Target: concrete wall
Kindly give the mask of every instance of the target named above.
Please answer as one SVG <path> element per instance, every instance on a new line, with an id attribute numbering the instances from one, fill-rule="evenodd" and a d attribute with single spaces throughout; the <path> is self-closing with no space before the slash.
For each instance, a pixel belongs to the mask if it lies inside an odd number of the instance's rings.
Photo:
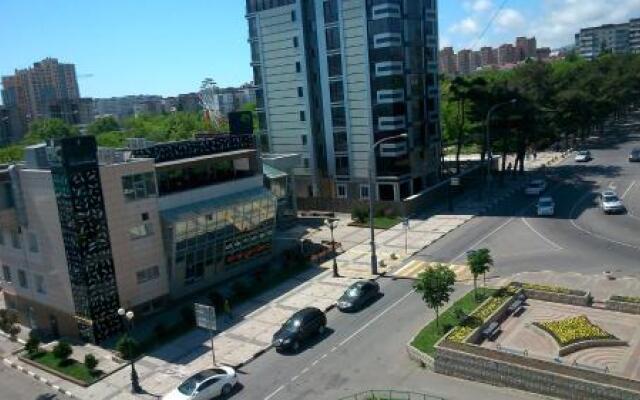
<path id="1" fill-rule="evenodd" d="M 609 299 L 605 303 L 607 309 L 615 311 L 628 313 L 635 314 L 640 314 L 640 303 L 625 302 Z"/>
<path id="2" fill-rule="evenodd" d="M 435 359 L 435 371 L 447 375 L 499 386 L 506 386 L 518 389 L 571 400 L 640 400 L 640 382 L 618 377 L 556 364 L 540 360 L 513 355 L 475 346 L 443 342 L 437 348 Z"/>

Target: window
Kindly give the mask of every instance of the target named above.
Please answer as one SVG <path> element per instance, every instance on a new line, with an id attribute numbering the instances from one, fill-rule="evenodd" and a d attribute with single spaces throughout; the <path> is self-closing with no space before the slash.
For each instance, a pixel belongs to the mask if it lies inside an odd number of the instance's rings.
<path id="1" fill-rule="evenodd" d="M 198 278 L 202 278 L 204 274 L 204 264 L 201 262 L 193 264 L 188 264 L 185 269 L 185 283 L 190 284 L 195 283 Z"/>
<path id="2" fill-rule="evenodd" d="M 300 73 L 301 71 L 301 63 L 296 61 L 295 66 L 296 73 Z"/>
<path id="3" fill-rule="evenodd" d="M 0 245 L 4 245 L 4 237 L 2 229 L 0 229 Z"/>
<path id="4" fill-rule="evenodd" d="M 335 157 L 336 167 L 336 175 L 343 176 L 347 176 L 350 174 L 349 167 L 349 158 L 346 156 L 337 156 Z"/>
<path id="5" fill-rule="evenodd" d="M 123 191 L 126 201 L 132 201 L 139 200 L 158 195 L 157 194 L 155 176 L 153 172 L 149 172 L 147 173 L 124 176 L 122 178 Z"/>
<path id="6" fill-rule="evenodd" d="M 37 238 L 35 234 L 31 233 L 28 234 L 28 239 L 29 251 L 36 253 L 40 250 L 39 249 Z"/>
<path id="7" fill-rule="evenodd" d="M 142 221 L 148 221 L 149 219 L 149 213 L 145 212 L 146 213 L 142 213 L 141 216 Z"/>
<path id="8" fill-rule="evenodd" d="M 381 33 L 374 35 L 373 41 L 374 43 L 374 48 L 382 48 L 387 47 L 402 46 L 402 35 L 399 33 Z"/>
<path id="9" fill-rule="evenodd" d="M 393 89 L 391 90 L 377 90 L 377 103 L 382 104 L 386 104 L 391 103 L 400 102 L 404 101 L 404 89 Z"/>
<path id="10" fill-rule="evenodd" d="M 405 116 L 392 116 L 390 117 L 378 117 L 378 129 L 381 131 L 385 131 L 399 129 L 405 129 Z"/>
<path id="11" fill-rule="evenodd" d="M 18 269 L 18 278 L 20 287 L 25 288 L 25 289 L 28 288 L 28 284 L 26 272 L 25 271 L 20 269 L 19 271 Z"/>
<path id="12" fill-rule="evenodd" d="M 347 152 L 348 150 L 348 144 L 347 133 L 344 129 L 342 130 L 334 130 L 333 136 L 334 140 L 334 151 L 337 152 Z"/>
<path id="13" fill-rule="evenodd" d="M 295 22 L 297 18 L 296 17 L 296 11 L 294 10 L 292 11 L 291 12 L 291 21 L 294 22 Z"/>
<path id="14" fill-rule="evenodd" d="M 46 294 L 46 291 L 44 283 L 44 279 L 42 275 L 36 275 L 38 274 L 34 275 L 35 280 L 35 284 L 37 293 L 42 294 Z"/>
<path id="15" fill-rule="evenodd" d="M 343 75 L 342 74 L 342 73 L 341 55 L 337 54 L 335 55 L 330 55 L 327 57 L 328 69 L 328 73 L 329 77 L 334 77 Z"/>
<path id="16" fill-rule="evenodd" d="M 340 49 L 340 33 L 337 27 L 333 27 L 331 28 L 327 28 L 326 31 L 326 45 L 327 51 L 338 50 Z"/>
<path id="17" fill-rule="evenodd" d="M 16 249 L 21 249 L 22 247 L 20 239 L 20 235 L 18 231 L 16 230 L 12 230 L 11 232 L 11 236 L 12 246 Z"/>
<path id="18" fill-rule="evenodd" d="M 347 185 L 342 183 L 338 183 L 340 184 L 336 184 L 336 197 L 342 199 L 347 198 Z"/>
<path id="19" fill-rule="evenodd" d="M 299 40 L 297 36 L 293 37 L 293 44 L 294 48 L 298 48 L 299 46 Z"/>
<path id="20" fill-rule="evenodd" d="M 324 7 L 324 15 L 325 23 L 330 23 L 337 22 L 339 18 L 338 4 L 338 0 L 326 0 L 323 5 Z"/>
<path id="21" fill-rule="evenodd" d="M 344 101 L 344 95 L 343 82 L 341 81 L 333 81 L 329 83 L 330 95 L 330 99 L 331 103 L 340 103 Z"/>
<path id="22" fill-rule="evenodd" d="M 154 266 L 149 268 L 141 270 L 136 272 L 137 282 L 138 284 L 142 284 L 158 278 L 160 277 L 159 268 L 158 266 Z"/>
<path id="23" fill-rule="evenodd" d="M 302 87 L 298 87 L 297 89 L 298 97 L 302 98 L 304 94 L 303 89 Z"/>
<path id="24" fill-rule="evenodd" d="M 360 199 L 363 200 L 368 200 L 369 198 L 369 186 L 367 185 L 360 185 Z"/>
<path id="25" fill-rule="evenodd" d="M 306 116 L 305 111 L 300 111 L 299 113 L 299 117 L 300 121 L 306 121 Z"/>
<path id="26" fill-rule="evenodd" d="M 401 12 L 400 5 L 396 4 L 386 3 L 387 4 L 382 4 L 372 7 L 372 12 L 374 20 L 386 18 L 401 18 Z"/>
<path id="27" fill-rule="evenodd" d="M 337 106 L 339 107 L 332 107 L 331 111 L 333 128 L 334 127 L 346 127 L 346 119 L 345 108 L 341 106 Z"/>
<path id="28" fill-rule="evenodd" d="M 303 158 L 303 167 L 308 169 L 310 166 L 310 162 L 309 158 L 305 158 L 307 157 Z"/>
<path id="29" fill-rule="evenodd" d="M 3 276 L 3 280 L 7 283 L 12 283 L 12 279 L 11 270 L 9 266 L 7 265 L 3 265 L 2 268 Z"/>
<path id="30" fill-rule="evenodd" d="M 307 144 L 307 135 L 301 135 L 302 143 L 302 145 L 306 146 Z"/>
<path id="31" fill-rule="evenodd" d="M 145 222 L 145 223 L 133 227 L 129 229 L 130 237 L 132 240 L 139 239 L 150 236 L 153 234 L 153 227 L 151 223 L 149 222 Z"/>
<path id="32" fill-rule="evenodd" d="M 390 61 L 386 62 L 380 62 L 375 64 L 375 73 L 376 77 L 380 77 L 396 75 L 403 74 L 403 63 L 398 61 Z"/>

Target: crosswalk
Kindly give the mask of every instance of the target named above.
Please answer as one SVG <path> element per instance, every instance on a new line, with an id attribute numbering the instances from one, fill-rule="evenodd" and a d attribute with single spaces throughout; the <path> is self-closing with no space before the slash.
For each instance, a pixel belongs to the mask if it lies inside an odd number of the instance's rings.
<path id="1" fill-rule="evenodd" d="M 404 266 L 393 273 L 393 277 L 400 279 L 417 279 L 418 275 L 430 266 L 441 264 L 447 265 L 456 275 L 456 281 L 466 281 L 474 278 L 466 265 L 453 264 L 432 262 L 428 262 L 420 260 L 412 260 Z"/>

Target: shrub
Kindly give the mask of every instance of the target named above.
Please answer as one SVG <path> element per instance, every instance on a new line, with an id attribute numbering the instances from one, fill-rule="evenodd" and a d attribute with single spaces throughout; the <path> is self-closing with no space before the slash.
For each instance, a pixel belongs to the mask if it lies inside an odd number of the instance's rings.
<path id="1" fill-rule="evenodd" d="M 86 354 L 84 358 L 84 363 L 88 370 L 93 373 L 98 365 L 99 363 L 98 359 L 92 354 Z"/>
<path id="2" fill-rule="evenodd" d="M 127 360 L 131 360 L 135 358 L 139 353 L 139 348 L 140 348 L 139 344 L 135 339 L 128 336 L 129 335 L 125 335 L 120 338 L 116 344 L 116 349 L 120 354 L 123 359 Z"/>
<path id="3" fill-rule="evenodd" d="M 29 338 L 25 344 L 25 349 L 29 355 L 34 355 L 38 353 L 40 349 L 40 346 L 41 342 L 39 338 L 31 332 L 29 335 Z"/>
<path id="4" fill-rule="evenodd" d="M 17 312 L 13 310 L 0 309 L 0 329 L 6 333 L 13 336 L 11 332 L 13 327 L 16 326 L 19 320 Z M 16 335 L 19 333 L 19 329 L 18 332 L 14 334 Z"/>
<path id="5" fill-rule="evenodd" d="M 72 355 L 73 351 L 73 350 L 69 343 L 66 342 L 61 340 L 58 343 L 53 349 L 53 355 L 57 358 L 62 362 L 67 360 Z"/>
<path id="6" fill-rule="evenodd" d="M 185 306 L 181 308 L 180 312 L 181 318 L 184 324 L 188 326 L 194 326 L 196 325 L 196 321 L 195 312 L 194 308 L 190 306 Z"/>
<path id="7" fill-rule="evenodd" d="M 369 212 L 367 208 L 363 206 L 355 206 L 352 210 L 352 211 L 351 215 L 353 220 L 359 223 L 363 224 L 367 221 L 369 216 Z"/>

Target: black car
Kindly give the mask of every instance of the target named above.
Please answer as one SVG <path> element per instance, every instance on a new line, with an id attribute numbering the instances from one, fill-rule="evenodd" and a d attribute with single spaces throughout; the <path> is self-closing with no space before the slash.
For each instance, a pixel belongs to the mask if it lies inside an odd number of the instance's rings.
<path id="1" fill-rule="evenodd" d="M 341 297 L 336 306 L 342 311 L 355 311 L 360 309 L 378 297 L 380 293 L 379 285 L 374 281 L 358 281 L 350 286 Z"/>
<path id="2" fill-rule="evenodd" d="M 301 343 L 317 335 L 324 333 L 326 327 L 327 321 L 325 314 L 320 310 L 314 307 L 308 307 L 293 314 L 273 336 L 273 346 L 279 351 L 285 351 L 290 350 L 297 352 L 300 348 Z"/>
<path id="3" fill-rule="evenodd" d="M 640 148 L 637 148 L 632 150 L 629 156 L 629 162 L 640 162 Z"/>

